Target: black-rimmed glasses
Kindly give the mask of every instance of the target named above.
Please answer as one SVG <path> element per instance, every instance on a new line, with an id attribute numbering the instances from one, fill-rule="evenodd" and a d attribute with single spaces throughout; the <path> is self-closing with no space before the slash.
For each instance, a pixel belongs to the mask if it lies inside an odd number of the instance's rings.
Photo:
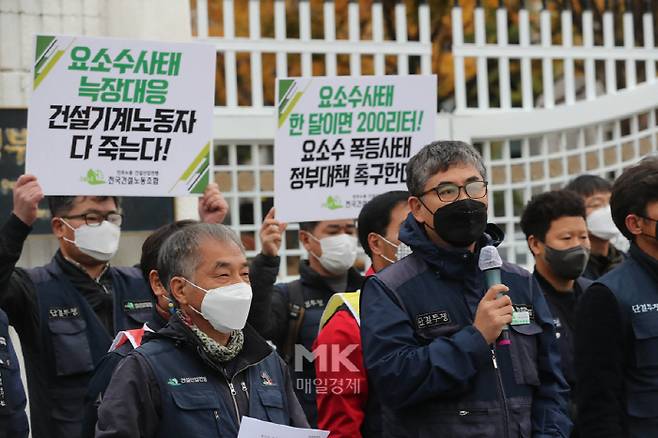
<path id="1" fill-rule="evenodd" d="M 452 183 L 442 183 L 437 186 L 426 191 L 421 194 L 422 197 L 430 192 L 434 191 L 438 197 L 443 202 L 454 202 L 459 198 L 461 190 L 464 189 L 465 194 L 471 199 L 479 199 L 485 197 L 487 193 L 488 182 L 484 181 L 471 181 L 462 186 Z"/>
<path id="2" fill-rule="evenodd" d="M 114 225 L 121 226 L 123 220 L 123 216 L 120 213 L 112 212 L 105 214 L 98 213 L 94 212 L 90 212 L 81 214 L 69 216 L 62 216 L 62 218 L 67 219 L 84 219 L 86 224 L 90 226 L 100 226 L 102 222 L 106 220 Z"/>

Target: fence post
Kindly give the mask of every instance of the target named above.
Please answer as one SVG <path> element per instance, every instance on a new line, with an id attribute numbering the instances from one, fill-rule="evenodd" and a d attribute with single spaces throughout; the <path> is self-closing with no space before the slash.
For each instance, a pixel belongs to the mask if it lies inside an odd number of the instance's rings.
<path id="1" fill-rule="evenodd" d="M 251 90 L 252 106 L 259 108 L 263 106 L 262 64 L 262 52 L 251 51 L 250 56 Z M 249 0 L 249 36 L 251 40 L 257 40 L 261 38 L 260 25 L 260 0 Z"/>
<path id="2" fill-rule="evenodd" d="M 274 7 L 275 40 L 281 42 L 286 40 L 286 17 L 285 0 L 275 0 Z M 276 54 L 276 73 L 277 77 L 288 77 L 287 64 L 287 53 L 278 51 Z"/>
<path id="3" fill-rule="evenodd" d="M 407 34 L 406 5 L 403 2 L 397 1 L 395 5 L 395 16 L 396 38 L 397 43 L 406 43 L 408 39 Z M 408 56 L 403 54 L 398 54 L 397 59 L 397 74 L 402 75 L 406 75 L 409 73 L 408 62 Z"/>
<path id="4" fill-rule="evenodd" d="M 348 36 L 350 42 L 357 43 L 360 39 L 359 12 L 359 3 L 353 0 L 350 0 L 348 6 Z M 350 55 L 350 75 L 357 76 L 361 74 L 361 58 L 359 54 L 354 53 Z"/>
<path id="5" fill-rule="evenodd" d="M 570 58 L 564 59 L 564 76 L 565 102 L 568 106 L 575 102 L 575 83 L 574 60 Z M 563 46 L 567 51 L 573 47 L 573 31 L 572 20 L 573 18 L 571 9 L 563 9 L 561 13 L 562 41 Z"/>
<path id="6" fill-rule="evenodd" d="M 236 59 L 236 53 L 232 50 L 227 50 L 224 57 L 225 69 L 226 95 L 226 99 L 227 107 L 237 107 L 237 82 Z M 233 2 L 230 0 L 223 0 L 223 10 L 224 36 L 227 40 L 231 40 L 235 38 L 234 13 Z"/>
<path id="7" fill-rule="evenodd" d="M 499 89 L 500 107 L 503 109 L 511 109 L 511 93 L 510 89 L 511 85 L 510 81 L 509 58 L 501 56 L 498 61 L 499 75 Z M 502 1 L 496 11 L 497 27 L 497 43 L 499 47 L 504 48 L 508 47 L 508 36 L 507 11 Z"/>
<path id="8" fill-rule="evenodd" d="M 554 83 L 552 59 L 548 55 L 544 55 L 542 62 L 542 82 L 543 88 L 544 108 L 550 108 L 554 107 Z M 550 11 L 543 8 L 540 14 L 541 46 L 546 48 L 550 48 L 552 44 L 551 19 Z"/>
<path id="9" fill-rule="evenodd" d="M 615 47 L 614 36 L 614 19 L 613 12 L 606 8 L 606 9 L 603 15 L 603 31 L 604 47 L 611 49 Z M 616 75 L 616 61 L 608 56 L 605 61 L 606 89 L 606 93 L 611 94 L 615 93 L 617 90 Z M 608 6 L 606 1 L 606 7 Z"/>
<path id="10" fill-rule="evenodd" d="M 466 109 L 465 73 L 464 60 L 463 56 L 457 55 L 453 53 L 454 73 L 455 107 L 456 111 L 461 111 Z M 462 8 L 458 6 L 454 6 L 451 11 L 452 15 L 452 31 L 453 47 L 460 47 L 463 43 L 463 31 Z"/>
<path id="11" fill-rule="evenodd" d="M 650 50 L 656 50 L 654 43 L 653 11 L 647 10 L 643 15 L 643 36 L 645 49 Z M 656 82 L 656 69 L 655 60 L 647 60 L 645 63 L 645 74 L 647 82 Z M 649 6 L 653 3 L 651 2 L 647 2 Z"/>
<path id="12" fill-rule="evenodd" d="M 632 13 L 627 9 L 623 15 L 624 47 L 628 49 L 634 48 L 634 26 Z M 625 85 L 627 89 L 635 88 L 637 82 L 635 60 L 631 59 L 625 61 L 625 74 L 626 78 Z"/>
<path id="13" fill-rule="evenodd" d="M 323 6 L 324 14 L 324 40 L 330 42 L 334 42 L 336 38 L 335 23 L 335 5 L 333 0 L 326 0 Z M 325 56 L 325 61 L 326 73 L 329 77 L 337 74 L 337 58 L 335 53 L 327 53 Z"/>
<path id="14" fill-rule="evenodd" d="M 489 108 L 488 72 L 487 65 L 487 58 L 483 56 L 478 56 L 476 60 L 477 81 L 478 99 L 478 109 L 485 109 Z M 475 39 L 475 44 L 479 47 L 485 47 L 486 43 L 486 26 L 484 9 L 478 5 L 474 11 Z"/>
<path id="15" fill-rule="evenodd" d="M 521 57 L 521 75 L 522 97 L 522 104 L 523 110 L 529 111 L 533 108 L 534 102 L 532 88 L 532 77 L 531 60 L 528 56 Z M 519 43 L 521 47 L 526 48 L 530 46 L 530 36 L 529 13 L 525 6 L 525 2 L 522 2 L 521 8 L 519 12 Z"/>
<path id="16" fill-rule="evenodd" d="M 594 59 L 589 58 L 585 60 L 585 76 L 586 98 L 588 100 L 592 100 L 596 98 L 595 87 L 596 78 L 595 75 L 595 68 Z M 593 18 L 591 9 L 589 9 L 589 5 L 586 5 L 587 9 L 583 11 L 582 15 L 583 27 L 583 46 L 589 49 L 593 48 Z"/>

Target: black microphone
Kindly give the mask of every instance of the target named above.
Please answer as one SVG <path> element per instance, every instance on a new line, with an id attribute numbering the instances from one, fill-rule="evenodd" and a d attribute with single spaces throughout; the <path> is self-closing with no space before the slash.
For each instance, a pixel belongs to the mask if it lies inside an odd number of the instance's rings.
<path id="1" fill-rule="evenodd" d="M 502 261 L 496 247 L 490 245 L 482 248 L 480 253 L 479 262 L 479 269 L 485 273 L 487 290 L 488 289 L 497 284 L 501 284 L 501 273 L 500 269 L 502 265 Z M 498 345 L 510 345 L 511 343 L 509 332 L 509 327 L 506 323 L 498 339 Z M 504 293 L 499 293 L 497 299 L 505 295 Z"/>

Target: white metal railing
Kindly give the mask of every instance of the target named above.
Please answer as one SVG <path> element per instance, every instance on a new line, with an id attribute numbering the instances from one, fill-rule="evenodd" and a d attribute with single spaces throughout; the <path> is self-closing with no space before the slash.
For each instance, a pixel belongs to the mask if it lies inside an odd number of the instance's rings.
<path id="1" fill-rule="evenodd" d="M 507 237 L 501 248 L 501 256 L 506 260 L 530 267 L 533 262 L 518 222 L 523 208 L 533 195 L 550 190 L 562 188 L 577 175 L 584 173 L 596 174 L 605 178 L 613 178 L 619 175 L 624 168 L 637 162 L 641 157 L 658 152 L 658 106 L 655 100 L 636 107 L 637 112 L 628 112 L 613 118 L 603 118 L 596 122 L 573 124 L 567 129 L 552 129 L 550 125 L 541 130 L 509 130 L 507 135 L 483 135 L 484 129 L 478 134 L 474 132 L 468 139 L 482 151 L 490 182 L 489 212 L 492 220 L 504 229 Z M 627 92 L 640 95 L 648 90 L 658 93 L 658 83 Z M 462 123 L 477 123 L 478 116 L 469 116 Z M 611 101 L 616 100 L 617 96 L 612 96 Z M 483 117 L 495 118 L 491 114 Z"/>
<path id="2" fill-rule="evenodd" d="M 223 37 L 209 36 L 208 0 L 196 0 L 197 39 L 212 43 L 223 58 L 225 105 L 216 107 L 216 118 L 230 118 L 233 131 L 239 131 L 238 135 L 227 139 L 225 131 L 217 130 L 215 175 L 231 209 L 230 223 L 239 232 L 248 249 L 247 256 L 252 257 L 259 252 L 258 227 L 273 199 L 273 187 L 269 178 L 273 175 L 273 131 L 266 127 L 266 139 L 255 133 L 264 120 L 274 120 L 274 108 L 265 104 L 265 83 L 263 75 L 263 54 L 274 54 L 276 77 L 289 76 L 288 55 L 300 55 L 301 75 L 313 76 L 313 54 L 322 56 L 325 75 L 338 75 L 338 55 L 349 56 L 349 75 L 360 75 L 363 56 L 373 56 L 373 74 L 383 76 L 386 72 L 386 57 L 395 57 L 397 74 L 410 74 L 410 57 L 420 57 L 419 74 L 431 74 L 430 10 L 426 3 L 421 3 L 417 10 L 418 40 L 410 40 L 408 36 L 407 19 L 408 10 L 404 3 L 398 1 L 394 8 L 395 22 L 394 35 L 384 38 L 383 3 L 375 1 L 371 6 L 369 24 L 372 29 L 370 40 L 361 37 L 360 3 L 352 1 L 347 4 L 347 39 L 337 39 L 337 19 L 334 1 L 325 1 L 322 6 L 322 21 L 323 39 L 312 38 L 311 3 L 307 0 L 299 0 L 298 5 L 299 38 L 287 36 L 286 22 L 292 18 L 284 0 L 273 0 L 274 22 L 274 37 L 263 37 L 261 31 L 263 20 L 260 13 L 261 0 L 248 0 L 248 37 L 237 36 L 235 6 L 234 1 L 222 0 Z M 298 224 L 290 224 L 283 240 L 280 277 L 287 278 L 298 273 L 299 260 L 307 255 L 298 243 Z M 248 53 L 250 67 L 249 88 L 252 100 L 247 108 L 238 106 L 238 53 Z"/>
<path id="3" fill-rule="evenodd" d="M 422 74 L 431 74 L 431 53 L 429 5 L 422 3 L 418 9 L 419 41 L 409 41 L 407 35 L 407 10 L 404 3 L 397 3 L 395 7 L 395 40 L 384 40 L 383 7 L 380 1 L 373 2 L 371 9 L 372 39 L 361 39 L 359 4 L 353 1 L 347 5 L 348 39 L 336 39 L 335 5 L 333 1 L 323 2 L 323 39 L 311 39 L 311 5 L 309 0 L 299 0 L 298 6 L 299 38 L 287 37 L 286 23 L 289 16 L 285 0 L 274 0 L 274 37 L 261 37 L 260 0 L 248 0 L 248 37 L 236 37 L 234 2 L 230 0 L 223 0 L 222 4 L 224 36 L 220 37 L 209 36 L 208 15 L 208 0 L 197 0 L 197 38 L 214 44 L 218 52 L 224 54 L 224 64 L 226 108 L 238 107 L 236 53 L 249 53 L 251 76 L 251 108 L 263 108 L 262 54 L 274 53 L 276 57 L 276 77 L 289 77 L 287 58 L 290 54 L 301 55 L 301 76 L 312 76 L 312 54 L 324 56 L 325 75 L 334 76 L 338 71 L 337 55 L 349 55 L 349 75 L 361 75 L 361 59 L 363 55 L 372 55 L 374 59 L 374 75 L 385 75 L 385 56 L 397 57 L 397 74 L 409 74 L 409 56 L 420 56 Z"/>
<path id="4" fill-rule="evenodd" d="M 580 61 L 584 62 L 585 100 L 595 100 L 597 79 L 595 61 L 604 61 L 605 92 L 611 94 L 617 91 L 616 61 L 623 61 L 625 68 L 625 83 L 623 88 L 634 88 L 638 82 L 637 61 L 643 62 L 646 81 L 651 82 L 656 81 L 656 64 L 658 53 L 654 43 L 653 13 L 647 10 L 642 17 L 642 44 L 636 44 L 633 14 L 628 11 L 623 14 L 623 46 L 615 45 L 614 20 L 613 11 L 603 11 L 602 45 L 595 45 L 595 29 L 592 10 L 582 11 L 582 32 L 577 35 L 573 28 L 574 16 L 570 9 L 559 11 L 561 44 L 555 45 L 552 40 L 558 33 L 552 26 L 552 11 L 544 8 L 539 13 L 539 39 L 533 42 L 530 21 L 530 12 L 522 6 L 518 13 L 519 43 L 511 44 L 508 40 L 508 10 L 502 6 L 496 10 L 496 23 L 497 43 L 487 43 L 485 36 L 487 28 L 484 8 L 476 6 L 473 17 L 475 30 L 474 43 L 466 43 L 464 39 L 463 9 L 455 6 L 452 11 L 453 54 L 454 58 L 456 114 L 490 109 L 489 97 L 491 83 L 487 66 L 488 60 L 496 59 L 498 63 L 500 110 L 512 109 L 510 66 L 511 59 L 520 62 L 521 102 L 520 109 L 528 111 L 535 106 L 533 91 L 532 60 L 540 60 L 543 106 L 548 109 L 556 105 L 554 89 L 555 82 L 554 61 L 563 61 L 564 103 L 570 106 L 577 101 L 575 86 L 576 81 L 575 62 Z M 477 83 L 477 106 L 468 105 L 466 89 L 467 79 L 463 62 L 470 58 L 475 59 Z M 574 44 L 576 37 L 580 37 L 581 45 Z"/>
<path id="5" fill-rule="evenodd" d="M 658 84 L 655 67 L 658 60 L 658 50 L 655 46 L 652 10 L 642 14 L 642 42 L 636 42 L 633 15 L 627 11 L 623 13 L 621 39 L 615 40 L 614 17 L 611 11 L 604 11 L 599 35 L 591 9 L 582 11 L 581 32 L 574 32 L 575 15 L 570 9 L 554 12 L 544 8 L 537 13 L 538 31 L 533 33 L 531 26 L 531 12 L 523 7 L 517 13 L 518 42 L 509 42 L 508 9 L 496 8 L 495 42 L 488 42 L 484 8 L 476 7 L 473 12 L 474 42 L 465 42 L 463 9 L 457 6 L 452 9 L 455 83 L 455 111 L 451 119 L 452 137 L 476 144 L 481 149 L 490 179 L 490 217 L 506 231 L 507 238 L 501 248 L 501 255 L 509 261 L 530 267 L 533 262 L 518 223 L 525 203 L 535 194 L 562 187 L 578 174 L 590 173 L 613 179 L 627 166 L 636 162 L 643 156 L 658 151 Z M 477 99 L 468 100 L 465 63 L 470 60 L 475 63 Z M 512 102 L 511 62 L 518 63 L 521 99 Z M 497 71 L 487 71 L 491 60 L 497 61 Z M 500 103 L 495 108 L 488 101 L 492 94 Z M 618 63 L 623 64 L 623 82 L 618 77 Z M 578 80 L 584 82 L 584 92 L 579 94 L 577 88 Z M 556 63 L 563 63 L 560 76 L 555 70 Z M 557 92 L 557 82 L 563 84 L 562 97 Z M 533 61 L 540 64 L 539 70 L 533 68 Z M 541 94 L 533 94 L 538 84 Z M 596 62 L 602 63 L 602 68 L 596 69 Z M 638 66 L 645 71 L 639 75 Z"/>
<path id="6" fill-rule="evenodd" d="M 613 12 L 603 12 L 600 29 L 595 25 L 593 11 L 583 10 L 579 23 L 573 23 L 577 15 L 569 10 L 555 12 L 521 8 L 516 15 L 497 7 L 494 22 L 486 23 L 486 10 L 477 6 L 473 12 L 473 37 L 465 33 L 468 20 L 462 7 L 455 7 L 451 10 L 454 70 L 454 114 L 438 113 L 437 138 L 465 140 L 477 145 L 484 156 L 491 183 L 490 218 L 505 229 L 507 237 L 500 251 L 507 260 L 529 266 L 532 261 L 517 223 L 523 207 L 534 193 L 561 187 L 578 174 L 585 172 L 612 178 L 643 155 L 658 151 L 658 82 L 655 77 L 658 52 L 655 46 L 652 10 L 641 15 L 641 43 L 635 41 L 634 17 L 629 11 L 620 16 L 623 29 L 616 41 Z M 224 62 L 222 71 L 225 102 L 215 108 L 216 158 L 216 176 L 232 208 L 231 222 L 250 245 L 249 257 L 259 252 L 258 225 L 274 194 L 270 180 L 273 170 L 274 109 L 264 101 L 266 82 L 263 76 L 265 54 L 274 54 L 276 76 L 288 76 L 288 56 L 299 55 L 301 75 L 312 75 L 318 59 L 326 76 L 346 72 L 338 64 L 341 55 L 349 57 L 348 74 L 360 75 L 362 58 L 373 56 L 374 74 L 385 74 L 390 55 L 396 58 L 397 74 L 432 73 L 432 35 L 430 7 L 422 1 L 417 11 L 418 40 L 408 39 L 407 18 L 410 11 L 402 0 L 394 4 L 394 35 L 385 35 L 382 2 L 372 1 L 369 20 L 360 17 L 361 2 L 348 2 L 345 39 L 338 38 L 335 1 L 324 1 L 321 21 L 313 14 L 318 3 L 301 0 L 293 11 L 284 0 L 248 0 L 248 36 L 237 36 L 234 2 L 222 0 L 223 37 L 209 36 L 208 0 L 196 0 L 197 38 L 214 43 Z M 290 224 L 282 248 L 281 278 L 297 274 L 298 259 L 306 254 L 297 241 L 297 224 Z M 248 54 L 250 78 L 246 82 L 252 98 L 249 104 L 238 98 L 238 54 Z M 260 10 L 262 2 L 273 5 L 274 29 L 270 36 L 262 37 L 264 25 Z M 299 38 L 287 35 L 287 23 L 294 19 L 299 22 Z M 323 39 L 313 38 L 312 26 L 321 23 Z M 420 57 L 420 68 L 410 72 L 410 57 Z M 370 26 L 372 37 L 363 40 L 360 26 Z M 475 77 L 467 73 L 465 64 L 474 62 Z M 509 29 L 516 26 L 518 37 Z"/>

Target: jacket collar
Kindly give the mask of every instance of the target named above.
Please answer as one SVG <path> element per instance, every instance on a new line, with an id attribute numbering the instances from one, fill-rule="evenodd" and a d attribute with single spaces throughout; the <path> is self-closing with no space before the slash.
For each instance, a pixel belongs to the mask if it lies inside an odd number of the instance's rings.
<path id="1" fill-rule="evenodd" d="M 658 260 L 652 257 L 643 251 L 633 242 L 630 247 L 629 253 L 632 258 L 639 264 L 658 282 Z"/>
<path id="2" fill-rule="evenodd" d="M 330 296 L 335 292 L 345 292 L 343 291 L 331 291 L 331 288 L 326 281 L 324 277 L 310 267 L 309 261 L 305 260 L 300 263 L 300 276 L 302 283 L 315 289 L 322 290 L 326 290 Z M 361 288 L 364 278 L 354 268 L 350 268 L 347 273 L 347 282 L 346 291 L 355 291 Z"/>
<path id="3" fill-rule="evenodd" d="M 194 334 L 178 316 L 174 314 L 165 327 L 155 333 L 150 333 L 145 335 L 144 342 L 154 339 L 164 339 L 174 343 L 177 347 L 187 348 L 194 354 L 198 355 L 204 363 L 217 370 L 229 379 L 233 377 L 249 367 L 257 364 L 263 360 L 272 353 L 272 349 L 264 339 L 256 332 L 254 328 L 247 324 L 243 330 L 244 336 L 244 343 L 242 349 L 235 358 L 229 361 L 221 368 L 206 355 L 202 347 L 200 340 Z"/>
<path id="4" fill-rule="evenodd" d="M 498 246 L 504 238 L 504 232 L 494 224 L 488 223 L 484 233 L 476 244 L 474 253 L 465 248 L 445 248 L 439 247 L 430 240 L 422 225 L 410 213 L 400 229 L 399 240 L 410 246 L 413 252 L 419 256 L 438 274 L 443 277 L 455 279 L 462 279 L 478 270 L 478 261 L 481 248 L 488 245 Z"/>

